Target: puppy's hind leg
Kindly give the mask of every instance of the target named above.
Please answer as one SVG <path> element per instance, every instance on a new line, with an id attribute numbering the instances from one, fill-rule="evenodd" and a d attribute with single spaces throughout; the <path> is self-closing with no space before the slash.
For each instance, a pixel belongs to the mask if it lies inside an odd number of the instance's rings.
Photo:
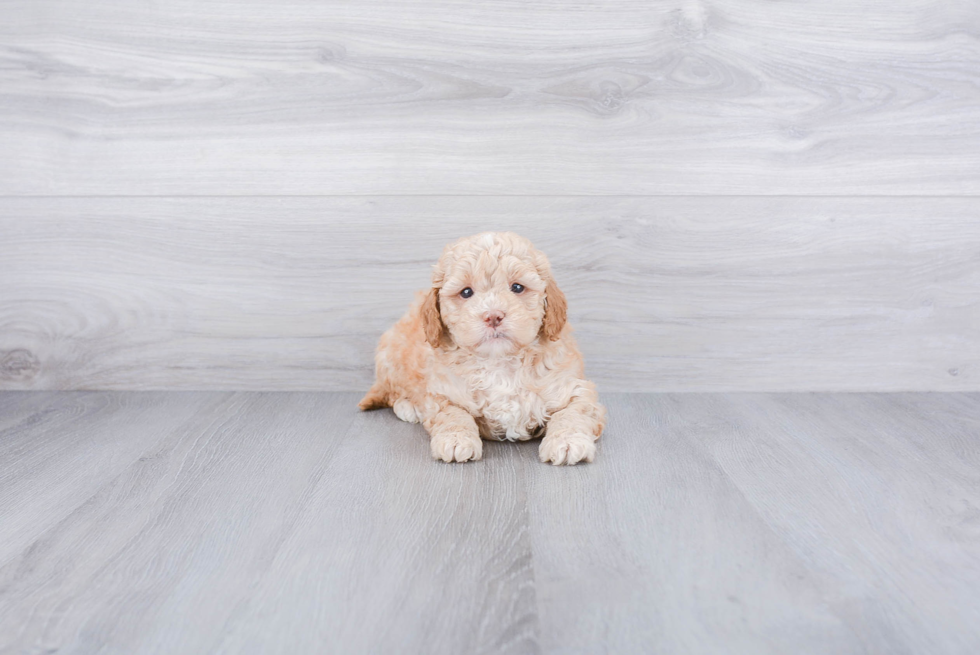
<path id="1" fill-rule="evenodd" d="M 358 404 L 359 408 L 364 411 L 389 407 L 388 396 L 386 388 L 379 382 L 375 382 L 371 388 Z"/>

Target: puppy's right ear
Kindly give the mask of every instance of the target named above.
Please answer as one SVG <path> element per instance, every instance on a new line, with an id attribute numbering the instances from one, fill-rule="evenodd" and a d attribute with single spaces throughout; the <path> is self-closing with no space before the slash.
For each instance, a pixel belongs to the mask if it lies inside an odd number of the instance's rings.
<path id="1" fill-rule="evenodd" d="M 428 343 L 434 348 L 440 347 L 443 343 L 446 327 L 442 320 L 440 311 L 438 293 L 440 289 L 433 287 L 426 296 L 421 306 L 420 314 L 423 328 Z"/>

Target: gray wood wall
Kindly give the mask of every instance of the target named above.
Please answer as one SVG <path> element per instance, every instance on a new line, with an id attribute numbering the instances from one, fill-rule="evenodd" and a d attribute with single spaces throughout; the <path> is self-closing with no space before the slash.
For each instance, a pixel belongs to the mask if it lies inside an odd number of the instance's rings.
<path id="1" fill-rule="evenodd" d="M 286 2 L 4 0 L 0 25 L 0 389 L 130 388 L 359 389 L 370 383 L 373 343 L 427 281 L 430 266 L 447 240 L 486 229 L 515 229 L 550 254 L 592 375 L 604 390 L 979 390 L 980 380 L 980 4 L 973 0 L 826 1 L 698 0 L 502 3 L 465 0 Z"/>

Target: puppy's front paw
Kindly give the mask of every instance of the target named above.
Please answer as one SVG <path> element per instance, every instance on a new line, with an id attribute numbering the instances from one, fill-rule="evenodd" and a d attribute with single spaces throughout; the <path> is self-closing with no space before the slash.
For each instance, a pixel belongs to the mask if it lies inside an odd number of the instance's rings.
<path id="1" fill-rule="evenodd" d="M 554 465 L 574 465 L 580 462 L 593 462 L 596 450 L 595 438 L 589 434 L 565 432 L 556 434 L 547 434 L 543 439 L 539 447 L 539 461 L 546 463 L 550 462 Z"/>
<path id="2" fill-rule="evenodd" d="M 478 460 L 482 458 L 482 441 L 478 435 L 460 431 L 448 431 L 432 436 L 430 440 L 430 448 L 433 458 L 442 460 L 446 462 L 463 462 L 473 460 Z"/>

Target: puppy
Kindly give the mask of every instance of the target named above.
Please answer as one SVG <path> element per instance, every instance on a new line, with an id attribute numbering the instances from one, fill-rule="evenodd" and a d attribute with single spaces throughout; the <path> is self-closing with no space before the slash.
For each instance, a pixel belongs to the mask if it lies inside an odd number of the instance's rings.
<path id="1" fill-rule="evenodd" d="M 420 292 L 407 314 L 381 337 L 376 354 L 376 382 L 360 402 L 361 410 L 390 407 L 402 421 L 421 422 L 429 434 L 432 457 L 448 462 L 478 460 L 482 457 L 482 439 L 519 441 L 544 436 L 539 448 L 539 460 L 557 465 L 592 462 L 605 420 L 605 410 L 598 402 L 595 384 L 585 379 L 583 360 L 566 321 L 566 300 L 552 276 L 548 259 L 526 239 L 509 232 L 487 232 L 447 245 L 434 269 L 431 290 Z"/>

